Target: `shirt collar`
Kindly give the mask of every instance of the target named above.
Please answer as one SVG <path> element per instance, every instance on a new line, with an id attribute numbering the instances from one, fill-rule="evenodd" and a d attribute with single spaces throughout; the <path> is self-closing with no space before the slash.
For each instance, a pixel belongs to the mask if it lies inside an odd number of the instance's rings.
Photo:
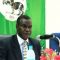
<path id="1" fill-rule="evenodd" d="M 29 40 L 27 38 L 26 40 L 22 39 L 17 33 L 17 38 L 20 45 L 25 41 L 27 41 L 29 44 Z"/>

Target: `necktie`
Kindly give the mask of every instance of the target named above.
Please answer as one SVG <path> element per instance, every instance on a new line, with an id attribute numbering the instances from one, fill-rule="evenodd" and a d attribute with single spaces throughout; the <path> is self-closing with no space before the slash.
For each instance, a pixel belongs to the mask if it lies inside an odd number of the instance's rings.
<path id="1" fill-rule="evenodd" d="M 27 60 L 27 53 L 28 49 L 27 45 L 27 41 L 24 41 L 23 46 L 23 53 L 22 51 L 23 55 L 23 60 Z"/>

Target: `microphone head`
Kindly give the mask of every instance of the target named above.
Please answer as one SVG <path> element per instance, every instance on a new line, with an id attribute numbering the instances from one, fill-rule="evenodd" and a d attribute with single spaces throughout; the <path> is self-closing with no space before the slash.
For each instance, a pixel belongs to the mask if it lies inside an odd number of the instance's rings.
<path id="1" fill-rule="evenodd" d="M 37 35 L 36 38 L 38 40 L 44 39 L 48 39 L 55 38 L 54 34 L 49 35 L 47 34 L 45 35 Z"/>

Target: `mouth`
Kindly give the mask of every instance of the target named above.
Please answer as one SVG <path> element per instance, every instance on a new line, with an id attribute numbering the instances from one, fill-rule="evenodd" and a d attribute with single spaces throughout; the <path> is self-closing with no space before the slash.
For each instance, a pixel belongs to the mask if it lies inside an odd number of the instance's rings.
<path id="1" fill-rule="evenodd" d="M 31 34 L 27 33 L 24 33 L 23 36 L 24 39 L 26 40 L 29 36 Z"/>

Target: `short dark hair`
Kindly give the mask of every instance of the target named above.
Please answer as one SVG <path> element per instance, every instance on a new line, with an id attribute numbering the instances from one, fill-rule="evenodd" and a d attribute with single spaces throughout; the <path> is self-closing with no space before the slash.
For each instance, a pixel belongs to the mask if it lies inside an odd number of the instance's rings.
<path id="1" fill-rule="evenodd" d="M 17 18 L 17 22 L 15 22 L 19 25 L 20 24 L 20 20 L 23 19 L 27 19 L 25 20 L 32 19 L 28 16 L 26 15 L 22 15 Z"/>

